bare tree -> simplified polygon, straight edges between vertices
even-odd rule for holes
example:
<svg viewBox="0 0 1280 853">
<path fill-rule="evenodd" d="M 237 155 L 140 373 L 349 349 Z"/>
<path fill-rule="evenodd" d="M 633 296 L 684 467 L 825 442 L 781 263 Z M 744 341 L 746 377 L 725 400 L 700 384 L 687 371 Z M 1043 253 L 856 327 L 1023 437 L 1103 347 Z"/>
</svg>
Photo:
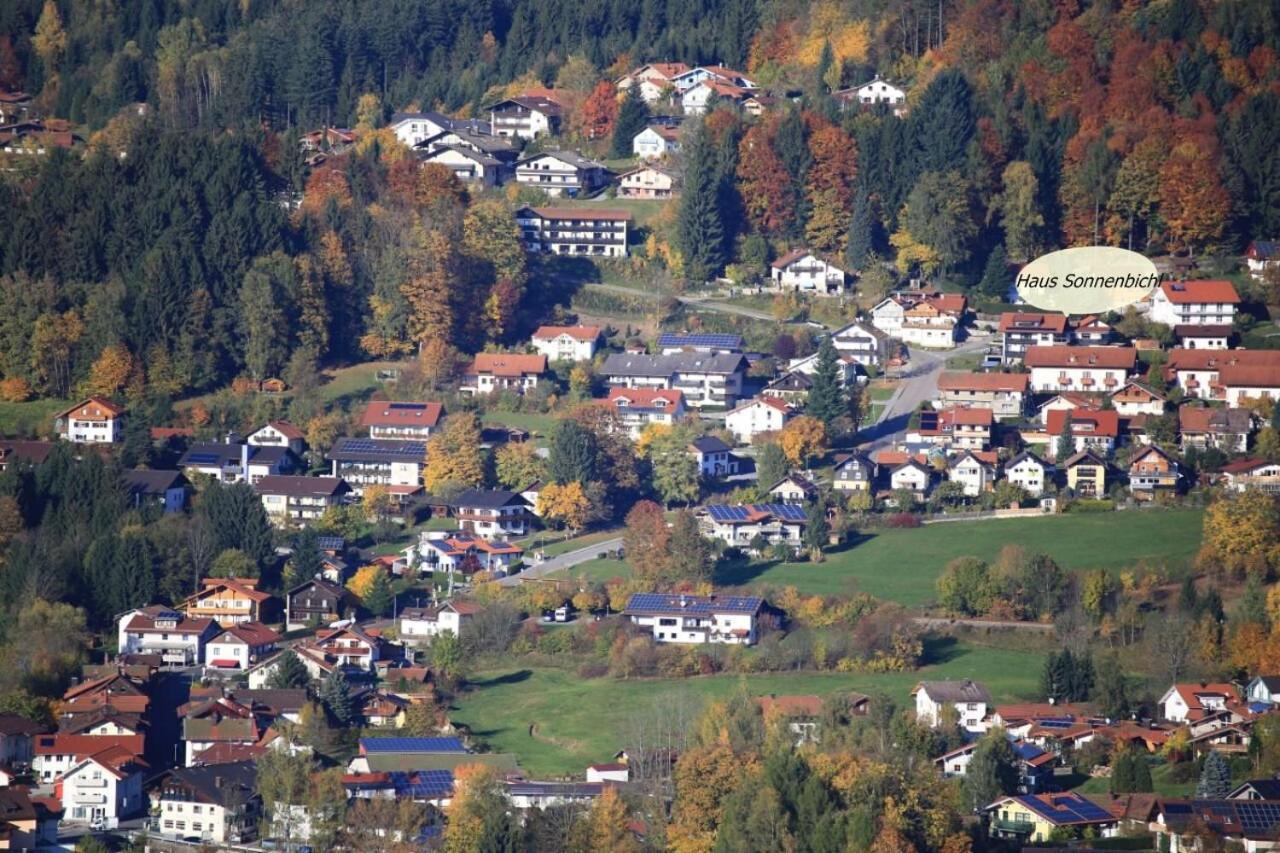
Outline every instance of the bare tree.
<svg viewBox="0 0 1280 853">
<path fill-rule="evenodd" d="M 187 526 L 186 537 L 186 545 L 193 572 L 193 591 L 199 587 L 200 579 L 206 576 L 216 554 L 216 538 L 208 521 L 200 515 L 195 515 Z"/>
</svg>

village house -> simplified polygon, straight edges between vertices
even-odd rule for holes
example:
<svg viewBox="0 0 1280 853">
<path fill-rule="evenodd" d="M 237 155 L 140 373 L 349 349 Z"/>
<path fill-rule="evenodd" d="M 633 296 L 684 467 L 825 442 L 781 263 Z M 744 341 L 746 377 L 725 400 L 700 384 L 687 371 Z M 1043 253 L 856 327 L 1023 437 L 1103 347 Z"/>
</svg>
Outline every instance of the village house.
<svg viewBox="0 0 1280 853">
<path fill-rule="evenodd" d="M 423 164 L 434 163 L 446 167 L 462 182 L 487 187 L 499 186 L 506 179 L 509 167 L 503 161 L 475 149 L 458 145 L 437 144 L 432 146 L 431 150 L 420 158 Z"/>
<path fill-rule="evenodd" d="M 1075 494 L 1083 498 L 1100 498 L 1106 496 L 1106 481 L 1107 465 L 1104 459 L 1091 450 L 1081 450 L 1060 463 L 1066 472 L 1067 487 Z"/>
<path fill-rule="evenodd" d="M 1174 327 L 1174 336 L 1178 347 L 1189 349 L 1214 350 L 1223 350 L 1231 348 L 1231 343 L 1235 335 L 1234 327 L 1228 323 L 1218 325 L 1179 325 Z"/>
<path fill-rule="evenodd" d="M 819 489 L 813 482 L 806 477 L 793 473 L 789 473 L 776 483 L 768 488 L 765 493 L 771 502 L 776 502 L 802 506 L 817 498 L 819 494 Z"/>
<path fill-rule="evenodd" d="M 1260 398 L 1265 395 L 1280 400 L 1280 351 L 1268 350 L 1232 350 L 1226 351 L 1179 349 L 1170 350 L 1164 367 L 1166 379 L 1176 384 L 1186 396 L 1209 400 L 1225 400 L 1232 405 L 1240 405 L 1240 397 Z"/>
<path fill-rule="evenodd" d="M 1210 714 L 1227 709 L 1230 706 L 1238 704 L 1239 700 L 1234 684 L 1225 683 L 1178 683 L 1173 685 L 1163 694 L 1158 703 L 1161 719 L 1171 723 L 1188 723 L 1197 721 Z"/>
<path fill-rule="evenodd" d="M 945 722 L 944 708 L 954 709 L 959 726 L 967 731 L 977 733 L 985 732 L 989 723 L 989 712 L 993 705 L 990 694 L 982 684 L 967 679 L 960 681 L 922 681 L 910 692 L 914 700 L 917 721 L 933 728 L 941 726 Z"/>
<path fill-rule="evenodd" d="M 488 353 L 477 353 L 472 363 L 464 371 L 459 390 L 463 394 L 488 394 L 501 391 L 523 394 L 537 387 L 540 377 L 546 372 L 547 360 L 545 355 L 535 354 Z"/>
<path fill-rule="evenodd" d="M 548 97 L 530 96 L 509 98 L 482 108 L 481 112 L 489 114 L 490 131 L 493 135 L 531 140 L 548 135 L 559 134 L 563 110 L 561 105 Z"/>
<path fill-rule="evenodd" d="M 1001 314 L 998 328 L 1002 339 L 1002 360 L 1007 365 L 1021 363 L 1027 349 L 1032 346 L 1044 346 L 1065 345 L 1070 342 L 1071 335 L 1065 315 L 1023 312 L 1008 312 Z"/>
<path fill-rule="evenodd" d="M 199 477 L 209 478 L 222 483 L 246 482 L 253 484 L 267 476 L 291 473 L 302 468 L 302 463 L 287 446 L 256 446 L 247 443 L 234 433 L 229 433 L 223 442 L 196 443 L 190 446 L 179 459 L 178 466 L 188 478 L 194 481 Z"/>
<path fill-rule="evenodd" d="M 1267 270 L 1280 266 L 1280 241 L 1274 240 L 1252 240 L 1249 245 L 1245 254 L 1246 263 L 1252 277 L 1259 280 L 1263 279 Z"/>
<path fill-rule="evenodd" d="M 801 407 L 805 404 L 812 386 L 811 375 L 800 370 L 789 370 L 783 375 L 766 386 L 760 392 L 760 396 L 777 398 L 794 406 Z"/>
<path fill-rule="evenodd" d="M 1133 348 L 1082 346 L 1032 346 L 1024 353 L 1024 364 L 1030 371 L 1030 384 L 1033 391 L 1043 393 L 1056 393 L 1064 391 L 1110 392 L 1119 388 L 1133 371 L 1136 363 L 1136 352 Z"/>
<path fill-rule="evenodd" d="M 1105 809 L 1076 792 L 1009 795 L 999 798 L 985 808 L 989 818 L 989 831 L 993 837 L 1012 840 L 1018 843 L 1031 844 L 1050 841 L 1061 833 L 1083 832 L 1086 828 L 1106 838 L 1114 835 L 1118 819 Z"/>
<path fill-rule="evenodd" d="M 587 255 L 619 258 L 628 256 L 628 229 L 631 215 L 628 211 L 602 208 L 585 208 L 523 207 L 516 211 L 515 216 L 524 246 L 528 251 L 561 255 Z"/>
<path fill-rule="evenodd" d="M 313 625 L 326 625 L 343 618 L 354 612 L 357 603 L 353 595 L 342 585 L 319 577 L 304 581 L 286 593 L 286 630 L 293 631 Z"/>
<path fill-rule="evenodd" d="M 866 321 L 854 321 L 835 331 L 831 335 L 832 344 L 842 357 L 864 367 L 872 366 L 884 368 L 890 360 L 892 347 L 890 337 Z"/>
<path fill-rule="evenodd" d="M 1173 327 L 1184 325 L 1232 325 L 1237 307 L 1241 300 L 1232 283 L 1225 280 L 1200 280 L 1196 281 L 1164 281 L 1151 295 L 1150 321 Z"/>
<path fill-rule="evenodd" d="M 1024 490 L 1029 496 L 1037 498 L 1043 495 L 1046 488 L 1052 481 L 1052 467 L 1029 451 L 1023 451 L 1009 460 L 1003 467 L 1005 478 L 1012 484 Z"/>
<path fill-rule="evenodd" d="M 846 274 L 842 268 L 810 251 L 802 248 L 790 251 L 773 262 L 770 269 L 771 281 L 779 290 L 828 295 L 844 294 Z"/>
<path fill-rule="evenodd" d="M 500 538 L 521 537 L 528 533 L 532 515 L 530 504 L 519 494 L 510 491 L 477 489 L 472 488 L 457 494 L 449 503 L 451 513 L 463 530 L 491 540 Z"/>
<path fill-rule="evenodd" d="M 848 387 L 858 380 L 860 367 L 852 355 L 839 354 L 837 361 L 837 371 L 842 387 Z M 786 366 L 788 372 L 802 373 L 810 378 L 818 371 L 819 353 L 815 352 L 807 356 L 791 359 Z"/>
<path fill-rule="evenodd" d="M 444 410 L 442 404 L 437 402 L 405 401 L 374 401 L 366 404 L 360 420 L 360 426 L 368 429 L 369 439 L 405 441 L 425 441 L 438 430 Z"/>
<path fill-rule="evenodd" d="M 745 99 L 752 95 L 753 90 L 718 79 L 705 79 L 682 91 L 680 98 L 681 105 L 685 115 L 694 116 L 706 114 L 710 103 L 714 100 L 740 105 Z"/>
<path fill-rule="evenodd" d="M 1228 463 L 1222 470 L 1220 476 L 1222 481 L 1228 490 L 1242 492 L 1252 488 L 1274 494 L 1280 493 L 1280 464 L 1261 459 L 1244 459 Z"/>
<path fill-rule="evenodd" d="M 230 626 L 207 642 L 204 661 L 211 670 L 222 672 L 243 672 L 253 664 L 273 653 L 282 638 L 280 634 L 263 624 L 255 622 L 241 622 Z"/>
<path fill-rule="evenodd" d="M 411 704 L 409 700 L 394 693 L 381 689 L 374 689 L 366 692 L 361 696 L 357 713 L 367 726 L 374 728 L 403 728 L 407 717 L 407 710 Z"/>
<path fill-rule="evenodd" d="M 816 695 L 771 695 L 755 697 L 754 701 L 761 711 L 761 715 L 768 723 L 775 719 L 783 721 L 788 729 L 795 737 L 795 745 L 799 747 L 807 743 L 819 743 L 821 739 L 820 722 L 824 712 L 824 699 Z"/>
<path fill-rule="evenodd" d="M 681 62 L 657 62 L 643 65 L 616 80 L 615 85 L 620 94 L 624 93 L 634 85 L 638 85 L 640 95 L 647 104 L 654 104 L 668 96 L 675 88 L 675 78 L 690 71 L 689 66 Z"/>
<path fill-rule="evenodd" d="M 732 407 L 741 393 L 746 361 L 741 354 L 709 354 L 680 352 L 667 355 L 650 355 L 630 353 L 611 353 L 599 371 L 611 387 L 678 389 L 684 393 L 686 405 L 696 408 L 715 407 Z"/>
<path fill-rule="evenodd" d="M 987 452 L 967 450 L 949 460 L 948 479 L 952 482 L 958 482 L 963 486 L 965 496 L 975 497 L 993 489 L 998 473 L 998 460 L 995 452 Z"/>
<path fill-rule="evenodd" d="M 967 298 L 961 294 L 923 293 L 895 293 L 878 303 L 871 311 L 872 324 L 883 332 L 910 345 L 937 348 L 951 348 L 957 342 L 967 310 Z"/>
<path fill-rule="evenodd" d="M 757 621 L 764 602 L 760 597 L 714 595 L 704 596 L 681 594 L 635 593 L 629 599 L 624 612 L 633 624 L 652 629 L 654 641 L 661 643 L 719 643 L 751 646 L 757 639 Z"/>
<path fill-rule="evenodd" d="M 146 806 L 142 791 L 143 776 L 149 767 L 139 754 L 121 746 L 106 746 L 81 757 L 59 777 L 55 786 L 55 793 L 61 801 L 64 813 L 68 820 L 79 822 L 98 823 L 111 826 L 142 811 Z"/>
<path fill-rule="evenodd" d="M 17 714 L 9 713 L 0 713 L 0 770 L 10 769 L 16 764 L 25 764 L 30 762 L 33 756 L 33 737 L 44 730 L 43 727 Z"/>
<path fill-rule="evenodd" d="M 28 850 L 56 848 L 60 822 L 64 813 L 61 802 L 54 797 L 34 796 L 21 786 L 15 786 L 11 783 L 0 787 L 0 834 L 10 850 Z M 5 106 L 0 99 L 0 110 Z"/>
<path fill-rule="evenodd" d="M 245 440 L 247 444 L 257 447 L 282 447 L 286 448 L 297 457 L 301 458 L 305 452 L 307 445 L 304 432 L 298 427 L 288 421 L 280 420 L 272 420 L 247 435 Z"/>
<path fill-rule="evenodd" d="M 1280 400 L 1280 364 L 1271 364 L 1262 366 L 1227 365 L 1219 370 L 1219 379 L 1223 394 L 1222 399 L 1231 407 L 1245 407 L 1252 401 L 1266 400 L 1274 402 Z"/>
<path fill-rule="evenodd" d="M 842 459 L 838 458 L 833 471 L 833 477 L 832 488 L 837 491 L 846 492 L 868 492 L 872 490 L 874 483 L 876 471 L 876 466 L 868 457 L 860 453 L 852 453 Z"/>
<path fill-rule="evenodd" d="M 479 605 L 471 602 L 458 600 L 450 600 L 427 607 L 411 607 L 402 609 L 398 620 L 400 637 L 403 641 L 411 643 L 422 641 L 427 642 L 446 631 L 456 637 L 461 637 L 465 626 L 484 609 Z"/>
<path fill-rule="evenodd" d="M 646 161 L 658 160 L 669 155 L 679 153 L 681 147 L 680 138 L 680 131 L 678 127 L 662 125 L 653 125 L 646 128 L 634 137 L 632 145 L 633 153 L 638 159 Z"/>
<path fill-rule="evenodd" d="M 697 438 L 688 444 L 686 450 L 694 459 L 701 477 L 711 479 L 738 474 L 739 460 L 733 455 L 730 446 L 717 437 L 708 435 Z"/>
<path fill-rule="evenodd" d="M 1140 415 L 1160 416 L 1164 413 L 1166 402 L 1165 396 L 1155 391 L 1145 384 L 1134 380 L 1130 380 L 1110 395 L 1112 406 L 1119 415 L 1129 417 Z"/>
<path fill-rule="evenodd" d="M 1072 412 L 1079 411 L 1084 413 L 1100 411 L 1103 407 L 1101 399 L 1094 395 L 1074 392 L 1064 392 L 1053 396 L 1038 406 L 1036 419 L 1043 425 L 1047 425 L 1050 414 L 1054 412 Z"/>
<path fill-rule="evenodd" d="M 145 740 L 143 734 L 103 735 L 59 732 L 51 734 L 38 734 L 34 740 L 31 771 L 34 778 L 41 784 L 51 784 L 89 756 L 112 750 L 110 754 L 115 755 L 117 749 L 121 755 L 139 756 L 144 752 Z"/>
<path fill-rule="evenodd" d="M 383 486 L 395 501 L 403 501 L 422 490 L 422 471 L 425 466 L 427 445 L 425 440 L 398 440 L 343 437 L 336 440 L 326 457 L 331 465 L 331 477 L 340 479 L 347 484 L 354 496 L 361 496 L 366 488 L 372 485 Z"/>
<path fill-rule="evenodd" d="M 953 407 L 938 413 L 939 421 L 944 422 L 944 430 L 949 423 L 950 429 L 950 447 L 957 448 L 984 450 L 991 444 L 993 436 L 994 413 L 989 409 L 970 407 Z"/>
<path fill-rule="evenodd" d="M 131 505 L 137 508 L 158 506 L 165 515 L 180 512 L 186 506 L 191 484 L 180 471 L 159 469 L 137 469 L 121 471 L 121 479 L 125 493 Z"/>
<path fill-rule="evenodd" d="M 751 543 L 762 541 L 769 544 L 781 542 L 796 548 L 800 545 L 806 523 L 806 509 L 795 505 L 777 503 L 736 505 L 709 504 L 699 509 L 697 513 L 703 533 L 732 547 L 748 550 L 755 548 Z"/>
<path fill-rule="evenodd" d="M 265 733 L 266 726 L 252 707 L 227 696 L 194 700 L 179 710 L 182 714 L 182 738 L 185 742 L 186 753 L 184 766 L 191 767 L 197 763 L 197 756 L 216 746 L 223 748 L 230 746 L 249 747 L 259 744 Z"/>
<path fill-rule="evenodd" d="M 934 472 L 931 466 L 917 458 L 912 457 L 895 465 L 890 471 L 889 482 L 891 490 L 896 491 L 905 490 L 911 492 L 915 499 L 921 501 L 925 500 L 932 490 L 934 483 Z"/>
<path fill-rule="evenodd" d="M 262 815 L 261 801 L 256 792 L 257 766 L 255 761 L 241 761 L 207 766 L 180 768 L 167 772 L 159 784 L 157 801 L 159 808 L 158 822 L 161 835 L 180 838 L 197 837 L 206 845 L 240 844 L 255 838 Z"/>
<path fill-rule="evenodd" d="M 316 634 L 313 649 L 321 654 L 336 667 L 357 670 L 365 673 L 374 672 L 379 662 L 391 657 L 392 648 L 380 635 L 353 625 L 339 628 L 321 629 Z"/>
<path fill-rule="evenodd" d="M 541 326 L 532 334 L 531 343 L 533 348 L 546 357 L 548 361 L 590 361 L 594 356 L 602 336 L 602 329 L 598 326 L 581 324 L 572 326 Z"/>
<path fill-rule="evenodd" d="M 1131 459 L 1128 471 L 1130 492 L 1140 499 L 1153 499 L 1156 493 L 1162 491 L 1173 492 L 1177 490 L 1180 476 L 1178 463 L 1171 457 L 1157 446 L 1151 445 L 1137 452 Z"/>
<path fill-rule="evenodd" d="M 964 406 L 989 409 L 996 418 L 1019 417 L 1025 412 L 1030 377 L 1026 374 L 963 372 L 943 371 L 937 380 L 938 396 L 933 405 L 938 408 L 947 408 L 953 406 Z"/>
<path fill-rule="evenodd" d="M 413 148 L 427 140 L 453 128 L 456 121 L 436 112 L 398 112 L 393 114 L 388 125 L 398 138 L 406 147 Z"/>
<path fill-rule="evenodd" d="M 219 632 L 218 622 L 206 617 L 190 617 L 180 611 L 160 605 L 152 605 L 145 608 L 129 611 L 118 619 L 118 640 L 117 649 L 119 654 L 157 654 L 166 663 L 188 666 L 197 664 L 204 659 L 205 644 Z"/>
<path fill-rule="evenodd" d="M 685 410 L 683 391 L 645 388 L 623 388 L 615 387 L 609 389 L 609 395 L 605 403 L 615 411 L 622 426 L 626 429 L 633 439 L 637 438 L 651 422 L 669 427 L 685 416 Z"/>
<path fill-rule="evenodd" d="M 607 184 L 610 176 L 608 168 L 602 164 L 573 151 L 546 151 L 533 154 L 516 162 L 515 172 L 517 184 L 535 188 L 553 197 L 560 196 L 574 197 L 590 195 Z"/>
<path fill-rule="evenodd" d="M 845 107 L 852 106 L 867 108 L 882 104 L 891 107 L 895 115 L 900 115 L 904 112 L 906 94 L 904 90 L 887 82 L 877 75 L 869 82 L 833 92 L 832 97 Z"/>
<path fill-rule="evenodd" d="M 271 475 L 260 479 L 254 487 L 260 497 L 267 516 L 278 526 L 305 525 L 324 516 L 329 509 L 343 504 L 352 488 L 340 477 L 313 477 L 297 475 Z"/>
<path fill-rule="evenodd" d="M 1102 345 L 1110 342 L 1114 333 L 1113 328 L 1096 315 L 1086 315 L 1076 320 L 1071 327 L 1072 337 L 1076 345 L 1091 346 Z"/>
<path fill-rule="evenodd" d="M 1249 703 L 1265 703 L 1271 705 L 1280 704 L 1280 676 L 1268 675 L 1257 675 L 1248 682 L 1245 691 L 1245 700 Z"/>
<path fill-rule="evenodd" d="M 726 414 L 725 419 L 725 427 L 740 444 L 750 444 L 757 435 L 781 431 L 788 421 L 800 413 L 792 404 L 774 396 L 762 396 L 745 402 Z"/>
<path fill-rule="evenodd" d="M 1102 456 L 1108 456 L 1115 450 L 1119 436 L 1119 416 L 1115 410 L 1089 410 L 1076 409 L 1068 411 L 1052 411 L 1048 413 L 1045 431 L 1049 439 L 1048 455 L 1057 462 L 1058 440 L 1069 423 L 1074 451 L 1092 450 Z"/>
<path fill-rule="evenodd" d="M 679 196 L 679 182 L 676 175 L 671 171 L 653 166 L 645 165 L 619 175 L 619 187 L 617 193 L 618 198 L 637 199 L 650 199 L 665 200 Z"/>
<path fill-rule="evenodd" d="M 180 609 L 191 619 L 207 618 L 215 620 L 223 627 L 246 622 L 263 622 L 272 621 L 275 615 L 275 601 L 270 593 L 258 589 L 259 580 L 255 578 L 203 578 L 201 582 L 201 588 L 182 602 Z"/>
<path fill-rule="evenodd" d="M 466 531 L 445 532 L 441 531 L 422 531 L 417 546 L 411 546 L 403 552 L 408 560 L 416 562 L 416 567 L 423 571 L 459 571 L 471 574 L 477 571 L 486 571 L 498 576 L 505 576 L 520 560 L 524 550 L 518 546 L 499 539 L 487 539 Z"/>
<path fill-rule="evenodd" d="M 501 184 L 519 156 L 519 147 L 508 137 L 491 134 L 488 123 L 480 120 L 451 120 L 451 127 L 425 139 L 413 146 L 421 163 L 443 161 L 433 160 L 433 155 L 443 151 L 449 151 L 480 156 L 486 164 L 486 173 L 466 175 L 456 173 L 459 179 L 473 181 L 478 180 L 488 183 Z"/>
<path fill-rule="evenodd" d="M 661 355 L 696 352 L 706 354 L 743 354 L 743 339 L 741 335 L 729 333 L 660 332 L 655 346 Z"/>
<path fill-rule="evenodd" d="M 1184 405 L 1178 409 L 1178 420 L 1181 446 L 1183 450 L 1216 448 L 1228 454 L 1245 453 L 1248 449 L 1248 439 L 1253 430 L 1254 416 L 1247 408 L 1214 408 L 1192 405 Z"/>
<path fill-rule="evenodd" d="M 34 466 L 42 464 L 48 457 L 55 447 L 55 442 L 28 440 L 0 439 L 0 471 L 7 471 L 10 465 L 25 464 Z"/>
<path fill-rule="evenodd" d="M 683 93 L 704 80 L 715 80 L 745 89 L 753 89 L 758 88 L 757 83 L 746 76 L 743 72 L 717 65 L 707 65 L 694 67 L 671 78 L 672 83 L 678 92 Z"/>
<path fill-rule="evenodd" d="M 100 396 L 93 396 L 55 414 L 55 430 L 62 439 L 79 444 L 115 444 L 124 441 L 125 409 Z"/>
</svg>

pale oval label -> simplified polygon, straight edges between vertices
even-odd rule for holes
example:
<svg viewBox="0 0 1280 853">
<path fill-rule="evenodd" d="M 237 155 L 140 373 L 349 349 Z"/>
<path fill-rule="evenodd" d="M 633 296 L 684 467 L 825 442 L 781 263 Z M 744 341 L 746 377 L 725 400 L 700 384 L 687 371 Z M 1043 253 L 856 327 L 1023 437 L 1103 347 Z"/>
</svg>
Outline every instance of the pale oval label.
<svg viewBox="0 0 1280 853">
<path fill-rule="evenodd" d="M 1093 314 L 1121 309 L 1144 298 L 1158 286 L 1161 277 L 1153 262 L 1141 254 L 1116 247 L 1094 246 L 1069 248 L 1044 255 L 1025 265 L 1017 274 L 1016 289 L 1019 297 L 1034 307 L 1071 315 Z"/>
</svg>

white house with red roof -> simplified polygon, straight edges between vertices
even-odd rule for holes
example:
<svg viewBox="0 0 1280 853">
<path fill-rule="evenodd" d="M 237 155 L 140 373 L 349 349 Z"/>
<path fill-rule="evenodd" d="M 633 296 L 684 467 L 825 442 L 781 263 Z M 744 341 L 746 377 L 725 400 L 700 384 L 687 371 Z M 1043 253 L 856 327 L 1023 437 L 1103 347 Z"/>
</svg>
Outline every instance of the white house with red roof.
<svg viewBox="0 0 1280 853">
<path fill-rule="evenodd" d="M 677 389 L 630 388 L 612 387 L 605 404 L 613 408 L 622 424 L 634 439 L 650 424 L 654 423 L 669 426 L 685 416 L 686 411 L 683 390 Z"/>
<path fill-rule="evenodd" d="M 1233 284 L 1226 280 L 1200 280 L 1196 281 L 1165 281 L 1152 293 L 1149 320 L 1172 327 L 1180 325 L 1232 325 L 1237 307 L 1241 300 Z"/>
<path fill-rule="evenodd" d="M 400 638 L 407 642 L 422 640 L 428 641 L 442 633 L 448 632 L 460 638 L 464 626 L 485 608 L 473 602 L 458 600 L 450 600 L 429 606 L 404 608 L 400 613 L 398 622 Z"/>
<path fill-rule="evenodd" d="M 506 391 L 522 394 L 535 388 L 547 368 L 547 356 L 539 354 L 490 353 L 478 353 L 469 367 L 464 371 L 459 391 L 465 394 L 478 395 Z"/>
<path fill-rule="evenodd" d="M 651 161 L 660 159 L 669 154 L 674 154 L 680 152 L 680 131 L 678 127 L 659 125 L 653 125 L 646 128 L 635 136 L 632 143 L 633 153 L 638 159 Z"/>
<path fill-rule="evenodd" d="M 1176 683 L 1169 688 L 1159 701 L 1160 714 L 1164 720 L 1175 723 L 1195 722 L 1205 716 L 1239 704 L 1239 695 L 1234 685 L 1225 683 Z"/>
<path fill-rule="evenodd" d="M 386 641 L 378 634 L 351 625 L 334 629 L 323 629 L 317 632 L 313 647 L 336 666 L 359 669 L 370 672 L 374 671 L 376 663 L 389 655 Z"/>
<path fill-rule="evenodd" d="M 883 332 L 910 345 L 942 349 L 954 347 L 959 337 L 967 310 L 967 298 L 961 294 L 947 294 L 935 292 L 894 293 L 871 309 L 871 323 Z"/>
<path fill-rule="evenodd" d="M 505 575 L 521 558 L 523 551 L 520 547 L 504 540 L 496 539 L 489 540 L 467 531 L 422 531 L 418 544 L 403 550 L 406 560 L 416 564 L 421 570 L 442 571 L 485 571 Z"/>
<path fill-rule="evenodd" d="M 1166 397 L 1143 383 L 1131 380 L 1111 394 L 1112 405 L 1121 416 L 1131 416 L 1144 414 L 1158 416 L 1165 412 Z"/>
<path fill-rule="evenodd" d="M 948 480 L 962 484 L 966 496 L 975 497 L 993 489 L 999 470 L 998 455 L 993 451 L 984 451 L 967 450 L 949 459 Z"/>
<path fill-rule="evenodd" d="M 242 672 L 258 661 L 272 654 L 282 638 L 280 634 L 263 624 L 256 622 L 244 622 L 228 627 L 206 644 L 204 663 L 212 670 Z"/>
<path fill-rule="evenodd" d="M 643 65 L 616 80 L 615 85 L 620 94 L 624 93 L 633 86 L 639 86 L 639 92 L 645 103 L 654 104 L 666 97 L 675 90 L 675 78 L 690 71 L 690 67 L 682 62 L 657 62 Z"/>
<path fill-rule="evenodd" d="M 142 792 L 143 775 L 149 766 L 138 754 L 120 746 L 110 746 L 82 757 L 57 780 L 54 786 L 55 796 L 61 801 L 66 819 L 79 822 L 98 822 L 111 823 L 143 811 L 146 805 Z"/>
<path fill-rule="evenodd" d="M 1066 345 L 1071 337 L 1066 315 L 1034 312 L 1006 312 L 1001 315 L 998 328 L 1002 338 L 1002 358 L 1005 364 L 1016 364 L 1021 362 L 1027 348 L 1031 346 Z"/>
<path fill-rule="evenodd" d="M 267 423 L 251 433 L 246 438 L 246 443 L 252 446 L 277 447 L 287 448 L 295 454 L 301 457 L 306 447 L 305 434 L 302 429 L 287 421 L 281 420 L 267 421 Z"/>
<path fill-rule="evenodd" d="M 125 409 L 102 397 L 92 396 L 73 406 L 55 414 L 55 429 L 59 436 L 68 441 L 83 444 L 115 444 L 123 441 Z"/>
<path fill-rule="evenodd" d="M 532 347 L 551 361 L 590 361 L 594 356 L 601 338 L 602 329 L 597 325 L 579 325 L 569 326 L 541 326 L 534 333 L 531 340 Z"/>
<path fill-rule="evenodd" d="M 1280 464 L 1262 459 L 1252 458 L 1233 461 L 1224 466 L 1220 474 L 1220 481 L 1231 491 L 1239 492 L 1256 489 L 1274 494 L 1280 493 Z"/>
<path fill-rule="evenodd" d="M 725 415 L 725 427 L 742 444 L 750 444 L 755 436 L 764 433 L 780 431 L 799 412 L 794 406 L 786 401 L 776 397 L 760 397 L 741 404 Z"/>
<path fill-rule="evenodd" d="M 118 641 L 117 650 L 119 654 L 159 654 L 164 662 L 188 666 L 196 664 L 203 660 L 205 645 L 219 632 L 218 623 L 211 618 L 189 616 L 176 609 L 158 605 L 130 611 L 121 616 L 118 623 Z"/>
<path fill-rule="evenodd" d="M 1091 450 L 1105 457 L 1113 452 L 1119 440 L 1119 414 L 1113 410 L 1091 410 L 1075 409 L 1070 411 L 1055 410 L 1048 413 L 1045 430 L 1048 440 L 1048 456 L 1056 460 L 1058 437 L 1062 434 L 1069 419 L 1074 452 Z"/>
<path fill-rule="evenodd" d="M 1028 397 L 1029 379 L 1028 374 L 972 372 L 942 372 L 937 380 L 938 396 L 934 403 L 935 408 L 945 408 L 956 405 L 986 408 L 991 410 L 996 417 L 1019 417 L 1025 410 Z"/>
<path fill-rule="evenodd" d="M 993 436 L 994 414 L 989 408 L 958 406 L 945 409 L 940 412 L 924 411 L 920 413 L 920 423 L 918 427 L 907 432 L 905 440 L 909 443 L 928 442 L 944 448 L 983 450 L 990 445 Z"/>
<path fill-rule="evenodd" d="M 118 749 L 127 754 L 137 756 L 143 753 L 145 746 L 145 739 L 143 734 L 108 735 L 71 734 L 60 732 L 55 734 L 37 735 L 34 740 L 32 764 L 32 771 L 39 783 L 46 784 L 58 778 L 85 758 L 111 748 Z"/>
<path fill-rule="evenodd" d="M 418 401 L 371 401 L 366 405 L 360 421 L 360 426 L 368 429 L 368 438 L 376 440 L 425 441 L 439 428 L 444 411 L 443 406 L 440 402 Z"/>
<path fill-rule="evenodd" d="M 1033 391 L 1041 393 L 1056 393 L 1064 391 L 1103 392 L 1110 393 L 1123 385 L 1134 370 L 1136 362 L 1136 351 L 1129 347 L 1031 346 L 1027 349 L 1023 360 L 1031 375 L 1030 384 Z"/>
<path fill-rule="evenodd" d="M 770 275 L 774 286 L 781 290 L 826 295 L 837 295 L 845 292 L 846 272 L 830 261 L 806 249 L 800 248 L 788 252 L 771 263 Z"/>
</svg>

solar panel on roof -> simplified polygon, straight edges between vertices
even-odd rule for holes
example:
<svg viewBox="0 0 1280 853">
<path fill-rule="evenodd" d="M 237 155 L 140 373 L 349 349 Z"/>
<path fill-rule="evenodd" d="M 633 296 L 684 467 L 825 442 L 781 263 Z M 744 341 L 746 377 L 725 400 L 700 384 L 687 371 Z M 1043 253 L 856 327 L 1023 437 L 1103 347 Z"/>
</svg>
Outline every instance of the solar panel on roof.
<svg viewBox="0 0 1280 853">
<path fill-rule="evenodd" d="M 377 753 L 448 752 L 467 752 L 466 748 L 458 738 L 445 737 L 435 738 L 393 737 L 389 738 L 361 738 L 360 743 L 361 749 L 367 754 Z"/>
<path fill-rule="evenodd" d="M 740 348 L 742 344 L 742 337 L 736 334 L 718 333 L 704 333 L 684 334 L 667 332 L 659 334 L 659 347 L 688 346 L 698 346 L 727 349 Z"/>
<path fill-rule="evenodd" d="M 187 455 L 187 460 L 189 464 L 202 465 L 217 463 L 221 459 L 220 455 L 208 453 L 196 453 Z"/>
<path fill-rule="evenodd" d="M 426 403 L 402 402 L 393 402 L 388 404 L 387 408 L 391 410 L 421 410 L 426 408 Z"/>
</svg>

